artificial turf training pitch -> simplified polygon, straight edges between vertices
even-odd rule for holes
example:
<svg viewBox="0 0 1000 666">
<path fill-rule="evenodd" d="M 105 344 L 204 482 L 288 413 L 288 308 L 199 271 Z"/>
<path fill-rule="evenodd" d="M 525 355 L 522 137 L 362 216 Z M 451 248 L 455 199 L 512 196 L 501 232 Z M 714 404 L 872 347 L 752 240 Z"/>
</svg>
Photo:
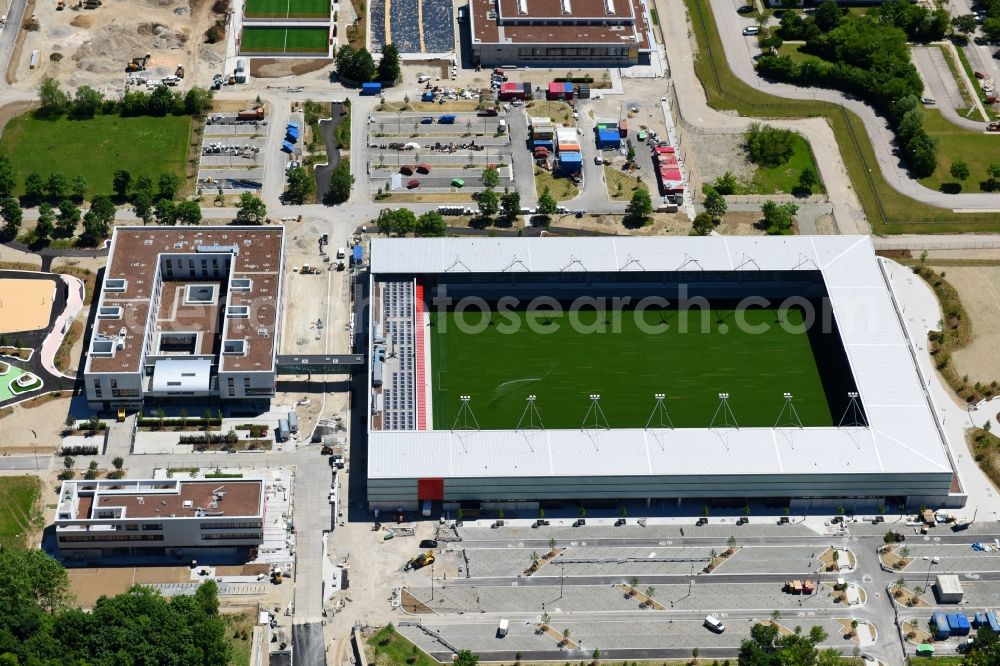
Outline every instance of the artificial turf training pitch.
<svg viewBox="0 0 1000 666">
<path fill-rule="evenodd" d="M 247 0 L 245 7 L 245 16 L 255 18 L 328 18 L 331 12 L 329 0 Z"/>
<path fill-rule="evenodd" d="M 291 28 L 256 27 L 244 29 L 241 40 L 240 47 L 241 52 L 301 53 L 306 52 L 327 53 L 329 36 L 327 28 Z"/>
<path fill-rule="evenodd" d="M 790 392 L 803 427 L 833 426 L 827 392 L 812 348 L 815 343 L 828 362 L 837 356 L 839 337 L 815 333 L 813 342 L 801 328 L 803 312 L 790 308 L 783 315 L 796 332 L 777 325 L 779 310 L 752 308 L 743 313 L 748 324 L 767 324 L 766 332 L 751 335 L 735 325 L 734 309 L 712 309 L 704 333 L 700 310 L 647 310 L 640 316 L 650 325 L 666 322 L 670 328 L 659 334 L 641 331 L 634 311 L 579 311 L 579 321 L 586 326 L 602 321 L 609 332 L 583 334 L 570 327 L 568 314 L 546 321 L 540 313 L 531 315 L 543 330 L 554 329 L 552 333 L 536 333 L 524 324 L 525 312 L 516 310 L 523 324 L 516 333 L 503 334 L 497 326 L 488 326 L 480 333 L 465 333 L 456 326 L 459 316 L 468 324 L 480 323 L 482 316 L 476 309 L 461 314 L 432 312 L 430 332 L 434 429 L 455 428 L 463 394 L 471 397 L 470 407 L 481 429 L 514 430 L 524 412 L 528 395 L 536 395 L 535 405 L 545 429 L 581 428 L 591 403 L 589 395 L 600 394 L 599 404 L 610 428 L 645 428 L 655 405 L 654 393 L 666 393 L 666 410 L 675 428 L 708 428 L 720 403 L 719 393 L 728 392 L 730 405 L 740 427 L 773 427 L 785 403 L 783 393 Z M 837 394 L 851 380 L 846 365 L 835 362 L 840 375 L 834 382 Z M 616 317 L 621 332 L 610 332 Z M 680 332 L 682 320 L 686 320 L 688 332 Z M 780 425 L 792 423 L 786 413 Z M 593 428 L 594 414 L 586 423 Z"/>
</svg>

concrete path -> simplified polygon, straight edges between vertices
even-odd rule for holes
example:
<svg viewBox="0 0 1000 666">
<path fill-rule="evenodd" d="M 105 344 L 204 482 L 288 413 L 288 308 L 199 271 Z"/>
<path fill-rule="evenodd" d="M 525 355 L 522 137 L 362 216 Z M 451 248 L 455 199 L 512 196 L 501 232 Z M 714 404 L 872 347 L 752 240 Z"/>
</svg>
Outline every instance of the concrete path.
<svg viewBox="0 0 1000 666">
<path fill-rule="evenodd" d="M 818 88 L 805 88 L 782 83 L 771 83 L 758 76 L 753 66 L 754 60 L 760 53 L 756 37 L 745 37 L 740 34 L 744 26 L 755 25 L 754 21 L 736 13 L 737 0 L 715 0 L 711 4 L 729 65 L 735 76 L 757 90 L 782 97 L 794 99 L 824 101 L 840 105 L 857 114 L 863 121 L 868 132 L 880 167 L 887 182 L 900 193 L 930 205 L 956 210 L 1000 211 L 1000 193 L 982 193 L 947 194 L 929 189 L 911 179 L 895 154 L 894 135 L 883 118 L 865 103 L 834 90 Z M 667 4 L 674 3 L 683 6 L 682 0 L 668 0 Z M 822 158 L 817 154 L 817 162 L 822 172 Z M 832 191 L 830 200 L 837 201 Z"/>
<path fill-rule="evenodd" d="M 985 123 L 978 120 L 972 120 L 960 115 L 956 110 L 967 106 L 959 86 L 963 83 L 954 79 L 942 50 L 946 46 L 933 44 L 925 46 L 912 45 L 911 50 L 914 63 L 925 83 L 925 95 L 937 101 L 935 106 L 928 107 L 938 109 L 945 118 L 955 125 L 975 131 L 983 131 Z"/>
<path fill-rule="evenodd" d="M 61 279 L 68 287 L 67 303 L 63 311 L 57 318 L 51 330 L 44 340 L 40 350 L 40 360 L 44 368 L 52 375 L 65 377 L 73 379 L 75 375 L 65 375 L 58 370 L 55 364 L 55 356 L 65 336 L 77 315 L 83 307 L 84 289 L 84 283 L 78 278 L 68 275 L 60 275 Z"/>
</svg>

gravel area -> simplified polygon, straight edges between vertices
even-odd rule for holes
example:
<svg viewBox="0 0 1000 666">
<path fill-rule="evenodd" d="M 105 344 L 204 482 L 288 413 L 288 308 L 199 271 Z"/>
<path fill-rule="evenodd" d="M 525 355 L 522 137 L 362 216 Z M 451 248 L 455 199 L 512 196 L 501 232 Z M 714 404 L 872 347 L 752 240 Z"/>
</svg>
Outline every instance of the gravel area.
<svg viewBox="0 0 1000 666">
<path fill-rule="evenodd" d="M 993 325 L 1000 317 L 1000 266 L 983 266 L 965 267 L 949 266 L 937 268 L 948 273 L 944 278 L 955 287 L 973 323 L 973 332 L 970 344 L 952 354 L 956 369 L 961 375 L 969 374 L 969 381 L 988 383 L 1000 379 L 1000 354 L 995 353 L 1000 343 L 1000 327 Z"/>
<path fill-rule="evenodd" d="M 755 172 L 755 167 L 749 160 L 745 152 L 743 134 L 704 134 L 686 130 L 683 134 L 686 145 L 686 152 L 695 163 L 701 182 L 710 184 L 729 170 L 741 182 L 750 182 Z"/>
</svg>

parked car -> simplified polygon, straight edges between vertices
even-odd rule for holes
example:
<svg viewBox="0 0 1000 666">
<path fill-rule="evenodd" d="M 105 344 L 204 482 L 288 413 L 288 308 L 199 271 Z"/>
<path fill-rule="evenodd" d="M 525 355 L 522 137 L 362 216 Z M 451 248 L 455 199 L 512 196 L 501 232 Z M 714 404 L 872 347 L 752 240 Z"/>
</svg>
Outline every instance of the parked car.
<svg viewBox="0 0 1000 666">
<path fill-rule="evenodd" d="M 699 517 L 696 523 L 696 526 L 702 526 L 707 524 L 708 522 L 708 518 L 706 517 Z"/>
<path fill-rule="evenodd" d="M 760 28 L 757 26 L 750 26 L 743 28 L 742 33 L 745 36 L 752 36 L 760 34 Z"/>
<path fill-rule="evenodd" d="M 550 525 L 550 521 L 541 519 L 534 521 L 533 525 L 532 523 L 532 528 L 537 528 L 542 526 L 546 526 Z"/>
<path fill-rule="evenodd" d="M 712 631 L 716 633 L 724 633 L 725 627 L 722 622 L 712 615 L 707 615 L 704 621 L 704 625 Z"/>
<path fill-rule="evenodd" d="M 419 546 L 421 548 L 438 548 L 438 541 L 433 539 L 425 539 L 420 541 Z"/>
<path fill-rule="evenodd" d="M 754 7 L 748 4 L 744 4 L 737 8 L 737 12 L 740 14 L 750 14 L 754 12 Z"/>
</svg>

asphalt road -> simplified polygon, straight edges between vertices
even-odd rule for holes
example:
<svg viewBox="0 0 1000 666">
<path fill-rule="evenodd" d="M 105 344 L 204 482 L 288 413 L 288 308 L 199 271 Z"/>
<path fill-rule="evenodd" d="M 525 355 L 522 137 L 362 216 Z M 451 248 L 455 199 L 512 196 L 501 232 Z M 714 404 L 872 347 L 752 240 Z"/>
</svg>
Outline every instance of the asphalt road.
<svg viewBox="0 0 1000 666">
<path fill-rule="evenodd" d="M 0 457 L 0 470 L 35 471 L 43 471 L 49 469 L 52 460 L 51 456 L 46 455 L 44 456 L 6 456 Z"/>
<path fill-rule="evenodd" d="M 936 108 L 953 124 L 975 131 L 983 131 L 985 123 L 977 120 L 970 120 L 958 114 L 955 110 L 967 106 L 960 89 L 962 82 L 956 81 L 950 70 L 940 46 L 935 45 L 923 46 L 914 45 L 911 50 L 915 64 L 927 86 L 925 94 L 936 101 Z"/>
<path fill-rule="evenodd" d="M 27 0 L 12 0 L 7 13 L 7 20 L 0 34 L 0 74 L 5 74 L 9 66 L 12 53 L 22 24 L 27 3 Z"/>
<path fill-rule="evenodd" d="M 326 661 L 324 639 L 322 625 L 317 622 L 306 624 L 295 624 L 292 628 L 292 663 L 296 666 L 326 666 Z"/>
</svg>

